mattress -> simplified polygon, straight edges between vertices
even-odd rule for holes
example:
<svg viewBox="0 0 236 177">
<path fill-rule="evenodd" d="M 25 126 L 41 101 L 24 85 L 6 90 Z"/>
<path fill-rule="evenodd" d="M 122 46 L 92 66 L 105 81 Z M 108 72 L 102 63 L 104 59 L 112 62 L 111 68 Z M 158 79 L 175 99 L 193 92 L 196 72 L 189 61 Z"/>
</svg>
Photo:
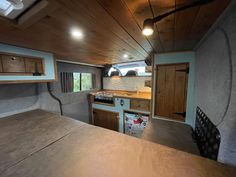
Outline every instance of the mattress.
<svg viewBox="0 0 236 177">
<path fill-rule="evenodd" d="M 113 131 L 90 125 L 62 116 L 40 110 L 32 111 L 0 119 L 0 161 L 0 176 L 3 177 L 156 177 L 190 177 L 233 177 L 236 173 L 236 169 L 204 158 L 180 151 L 158 144 L 132 137 Z"/>
</svg>

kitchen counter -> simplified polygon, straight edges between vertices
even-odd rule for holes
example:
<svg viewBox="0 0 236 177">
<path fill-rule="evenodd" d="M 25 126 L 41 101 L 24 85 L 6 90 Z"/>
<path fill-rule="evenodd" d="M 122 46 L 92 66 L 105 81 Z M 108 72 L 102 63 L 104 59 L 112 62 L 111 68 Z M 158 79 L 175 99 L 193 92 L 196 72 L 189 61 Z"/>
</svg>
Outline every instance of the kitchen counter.
<svg viewBox="0 0 236 177">
<path fill-rule="evenodd" d="M 90 125 L 75 120 L 39 110 L 36 110 L 5 118 L 0 119 L 0 141 L 1 143 L 0 156 L 1 161 L 0 166 L 0 177 L 26 177 L 24 176 L 45 177 L 103 177 L 176 177 L 233 177 L 236 173 L 236 168 L 224 165 L 204 158 L 180 151 L 147 141 L 135 138 L 119 133 Z"/>
<path fill-rule="evenodd" d="M 151 99 L 151 93 L 149 92 L 140 92 L 136 93 L 138 92 L 127 91 L 123 91 L 109 90 L 103 90 L 101 91 L 89 93 L 93 95 L 94 95 L 98 93 L 101 93 L 110 94 L 114 97 L 121 98 L 136 99 L 152 100 Z"/>
</svg>

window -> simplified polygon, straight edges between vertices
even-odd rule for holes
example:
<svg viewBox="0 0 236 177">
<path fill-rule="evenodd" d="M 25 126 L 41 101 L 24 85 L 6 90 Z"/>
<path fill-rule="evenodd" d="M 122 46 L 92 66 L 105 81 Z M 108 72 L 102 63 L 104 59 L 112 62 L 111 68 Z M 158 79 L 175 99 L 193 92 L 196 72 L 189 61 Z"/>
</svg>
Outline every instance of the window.
<svg viewBox="0 0 236 177">
<path fill-rule="evenodd" d="M 84 91 L 93 89 L 93 85 L 96 85 L 94 84 L 93 83 L 93 75 L 90 73 L 81 73 L 73 72 L 75 73 L 66 72 L 62 72 L 61 75 L 61 85 L 62 91 L 63 93 L 74 92 Z"/>
<path fill-rule="evenodd" d="M 81 74 L 79 73 L 73 73 L 73 84 L 74 88 L 73 86 L 73 92 L 79 92 L 81 89 Z"/>
<path fill-rule="evenodd" d="M 91 90 L 92 88 L 92 74 L 88 73 L 82 73 L 81 82 L 82 83 L 81 88 L 82 91 L 87 90 Z"/>
<path fill-rule="evenodd" d="M 138 61 L 136 62 L 124 63 L 113 65 L 113 66 L 109 71 L 108 75 L 110 76 L 112 71 L 120 70 L 118 71 L 120 72 L 122 76 L 126 76 L 127 72 L 130 71 L 135 71 L 137 74 L 137 76 L 149 76 L 152 74 L 150 73 L 145 72 L 145 67 L 147 66 L 145 62 L 143 61 Z"/>
</svg>

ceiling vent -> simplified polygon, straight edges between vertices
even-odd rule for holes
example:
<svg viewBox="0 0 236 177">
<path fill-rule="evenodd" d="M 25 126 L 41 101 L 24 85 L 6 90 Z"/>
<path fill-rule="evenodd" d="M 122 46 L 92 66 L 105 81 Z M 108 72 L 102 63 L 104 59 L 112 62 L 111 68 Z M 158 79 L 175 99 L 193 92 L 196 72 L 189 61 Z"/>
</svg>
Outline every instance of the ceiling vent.
<svg viewBox="0 0 236 177">
<path fill-rule="evenodd" d="M 58 8 L 58 4 L 53 0 L 1 0 L 0 3 L 0 15 L 2 19 L 6 20 L 12 24 L 13 25 L 19 28 L 26 28 L 30 26 L 38 21 L 48 15 L 53 11 Z"/>
<path fill-rule="evenodd" d="M 35 0 L 1 0 L 0 3 L 0 15 L 7 18 L 12 20 L 16 18 L 21 14 L 34 3 L 37 1 Z"/>
</svg>

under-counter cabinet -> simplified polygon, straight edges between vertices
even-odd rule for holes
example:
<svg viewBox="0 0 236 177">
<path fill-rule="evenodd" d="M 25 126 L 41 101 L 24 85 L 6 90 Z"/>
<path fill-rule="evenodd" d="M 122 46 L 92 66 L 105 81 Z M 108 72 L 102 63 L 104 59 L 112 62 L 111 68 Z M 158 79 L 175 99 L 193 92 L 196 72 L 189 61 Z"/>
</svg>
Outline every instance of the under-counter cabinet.
<svg viewBox="0 0 236 177">
<path fill-rule="evenodd" d="M 94 125 L 105 128 L 116 131 L 119 131 L 119 113 L 115 112 L 108 111 L 96 109 L 93 109 L 93 117 Z"/>
<path fill-rule="evenodd" d="M 91 123 L 95 125 L 114 130 L 124 133 L 124 121 L 125 119 L 124 112 L 128 111 L 131 112 L 136 112 L 134 113 L 149 115 L 150 113 L 150 99 L 130 98 L 114 97 L 114 105 L 105 105 L 101 103 L 95 102 L 94 103 L 93 95 L 90 95 L 90 105 L 91 119 Z"/>
</svg>

